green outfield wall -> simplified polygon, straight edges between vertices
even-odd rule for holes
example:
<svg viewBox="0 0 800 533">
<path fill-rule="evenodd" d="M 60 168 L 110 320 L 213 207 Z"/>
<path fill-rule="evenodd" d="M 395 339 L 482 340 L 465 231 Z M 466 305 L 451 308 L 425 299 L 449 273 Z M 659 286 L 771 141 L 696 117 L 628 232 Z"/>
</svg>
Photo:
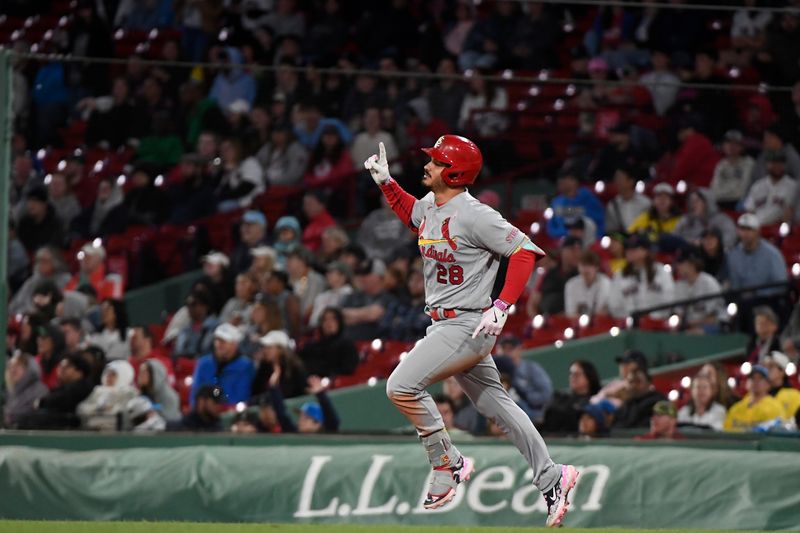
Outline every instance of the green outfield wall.
<svg viewBox="0 0 800 533">
<path fill-rule="evenodd" d="M 516 449 L 508 444 L 464 443 L 462 451 L 475 459 L 478 469 L 470 482 L 463 486 L 453 504 L 438 512 L 421 509 L 429 471 L 422 448 L 415 442 L 399 444 L 232 446 L 191 446 L 169 449 L 135 448 L 81 452 L 13 446 L 0 447 L 0 517 L 16 519 L 163 520 L 240 522 L 375 523 L 530 526 L 544 524 L 545 510 L 541 496 L 531 484 L 531 473 Z M 555 460 L 577 464 L 582 470 L 566 525 L 580 527 L 668 527 L 781 530 L 800 529 L 800 462 L 796 453 L 684 448 L 665 446 L 565 446 L 557 444 L 550 448 Z"/>
</svg>

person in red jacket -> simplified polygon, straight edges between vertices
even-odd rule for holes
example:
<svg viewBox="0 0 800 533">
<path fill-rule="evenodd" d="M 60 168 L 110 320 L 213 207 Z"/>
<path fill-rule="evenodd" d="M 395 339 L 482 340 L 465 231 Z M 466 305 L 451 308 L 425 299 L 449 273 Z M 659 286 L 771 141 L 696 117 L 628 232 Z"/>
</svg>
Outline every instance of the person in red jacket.
<svg viewBox="0 0 800 533">
<path fill-rule="evenodd" d="M 302 239 L 302 245 L 314 252 L 320 248 L 323 232 L 328 228 L 336 225 L 335 219 L 331 216 L 326 207 L 323 194 L 318 191 L 310 191 L 303 197 L 303 210 L 309 222 L 303 230 Z"/>
<path fill-rule="evenodd" d="M 103 301 L 110 298 L 120 299 L 124 291 L 122 280 L 118 275 L 107 275 L 104 263 L 106 252 L 102 246 L 89 243 L 83 246 L 78 254 L 81 269 L 70 280 L 64 288 L 64 292 L 75 291 L 82 285 L 91 285 L 97 293 L 97 301 Z"/>
<path fill-rule="evenodd" d="M 680 145 L 675 154 L 674 161 L 668 181 L 676 183 L 682 179 L 689 184 L 697 186 L 708 187 L 714 172 L 717 163 L 721 157 L 712 144 L 708 137 L 699 132 L 691 121 L 686 121 L 678 131 L 678 138 Z"/>
</svg>

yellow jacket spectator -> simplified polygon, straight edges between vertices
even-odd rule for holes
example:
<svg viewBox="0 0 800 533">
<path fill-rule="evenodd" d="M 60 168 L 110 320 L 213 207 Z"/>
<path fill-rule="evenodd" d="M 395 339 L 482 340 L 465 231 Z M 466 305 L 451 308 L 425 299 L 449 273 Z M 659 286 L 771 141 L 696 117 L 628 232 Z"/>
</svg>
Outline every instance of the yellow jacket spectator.
<svg viewBox="0 0 800 533">
<path fill-rule="evenodd" d="M 754 365 L 748 381 L 749 392 L 745 397 L 730 408 L 724 423 L 724 430 L 729 431 L 745 432 L 755 430 L 759 425 L 768 424 L 777 419 L 784 420 L 784 409 L 780 402 L 769 395 L 770 384 L 768 378 L 768 371 L 766 367 L 759 365 Z"/>
<path fill-rule="evenodd" d="M 669 183 L 660 183 L 653 188 L 653 202 L 651 207 L 637 216 L 628 227 L 628 232 L 632 234 L 637 233 L 646 233 L 652 242 L 658 242 L 661 236 L 673 232 L 681 216 L 680 212 L 674 204 L 673 198 L 675 191 Z"/>
<path fill-rule="evenodd" d="M 770 395 L 780 403 L 784 410 L 784 418 L 792 421 L 800 408 L 800 390 L 795 389 L 790 386 L 786 373 L 786 369 L 790 362 L 789 357 L 780 351 L 773 351 L 764 358 L 764 365 L 768 371 L 768 377 L 770 385 Z"/>
</svg>

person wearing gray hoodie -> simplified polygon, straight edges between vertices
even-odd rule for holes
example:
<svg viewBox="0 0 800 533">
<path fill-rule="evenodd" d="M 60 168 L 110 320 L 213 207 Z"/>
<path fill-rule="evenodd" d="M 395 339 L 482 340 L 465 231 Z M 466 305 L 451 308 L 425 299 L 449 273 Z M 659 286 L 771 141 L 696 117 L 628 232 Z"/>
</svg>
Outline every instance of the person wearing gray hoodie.
<svg viewBox="0 0 800 533">
<path fill-rule="evenodd" d="M 161 416 L 168 421 L 176 421 L 181 418 L 180 401 L 177 392 L 172 388 L 168 382 L 168 373 L 166 368 L 162 362 L 156 359 L 148 359 L 142 363 L 139 372 L 138 381 L 138 385 L 142 395 L 147 397 L 156 407 L 160 412 Z"/>
<path fill-rule="evenodd" d="M 34 310 L 33 299 L 34 290 L 42 281 L 51 280 L 60 290 L 66 285 L 70 278 L 70 274 L 62 260 L 61 253 L 54 247 L 45 246 L 37 250 L 35 254 L 33 274 L 27 279 L 17 291 L 9 303 L 8 311 L 9 315 L 28 313 Z"/>
<path fill-rule="evenodd" d="M 721 232 L 724 249 L 728 250 L 736 243 L 737 237 L 736 226 L 729 216 L 719 211 L 713 194 L 708 188 L 698 188 L 689 194 L 687 213 L 679 220 L 674 233 L 691 244 L 697 244 L 700 240 L 704 231 L 711 228 L 716 228 Z"/>
<path fill-rule="evenodd" d="M 5 426 L 13 428 L 21 418 L 33 412 L 35 402 L 49 393 L 49 388 L 41 381 L 41 370 L 34 357 L 19 352 L 10 360 L 6 369 L 5 376 L 7 395 L 3 411 Z"/>
</svg>

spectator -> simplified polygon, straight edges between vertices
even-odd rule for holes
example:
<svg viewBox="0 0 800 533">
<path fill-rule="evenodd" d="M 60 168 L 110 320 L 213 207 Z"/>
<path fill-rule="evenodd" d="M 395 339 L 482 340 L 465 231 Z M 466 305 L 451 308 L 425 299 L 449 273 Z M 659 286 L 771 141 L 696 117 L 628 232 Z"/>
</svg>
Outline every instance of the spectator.
<svg viewBox="0 0 800 533">
<path fill-rule="evenodd" d="M 439 137 L 450 132 L 446 123 L 440 119 L 433 116 L 427 99 L 423 97 L 418 97 L 409 101 L 405 109 L 406 114 L 405 129 L 405 146 L 408 151 L 414 151 L 434 144 Z M 386 120 L 386 110 L 384 110 L 384 120 Z"/>
<path fill-rule="evenodd" d="M 399 219 L 392 211 L 384 197 L 381 196 L 381 207 L 368 214 L 362 222 L 357 235 L 357 241 L 364 249 L 368 257 L 388 261 L 396 249 L 410 240 L 412 233 Z"/>
<path fill-rule="evenodd" d="M 261 245 L 251 249 L 252 261 L 250 268 L 246 273 L 252 276 L 256 282 L 256 288 L 263 288 L 265 283 L 272 274 L 277 260 L 277 253 L 273 247 Z"/>
<path fill-rule="evenodd" d="M 354 164 L 347 147 L 344 143 L 336 126 L 328 125 L 323 128 L 320 139 L 311 153 L 308 165 L 308 170 L 304 177 L 304 184 L 312 188 L 335 185 L 354 173 Z"/>
<path fill-rule="evenodd" d="M 308 166 L 309 154 L 306 148 L 299 143 L 294 137 L 291 124 L 282 120 L 274 125 L 270 134 L 270 141 L 262 146 L 257 152 L 256 157 L 264 171 L 264 180 L 270 185 L 281 185 L 290 186 L 299 185 Z"/>
<path fill-rule="evenodd" d="M 659 243 L 661 248 L 668 247 L 667 236 L 674 232 L 680 219 L 681 214 L 674 201 L 674 188 L 669 183 L 658 183 L 653 189 L 653 202 L 651 207 L 637 216 L 627 228 L 628 233 L 645 233 L 652 242 Z"/>
<path fill-rule="evenodd" d="M 202 264 L 203 276 L 195 283 L 195 287 L 208 292 L 210 296 L 210 301 L 213 313 L 218 314 L 224 304 L 233 294 L 233 280 L 229 272 L 230 262 L 228 256 L 221 252 L 213 250 L 201 258 Z"/>
<path fill-rule="evenodd" d="M 380 142 L 384 143 L 386 149 L 387 159 L 391 162 L 390 167 L 390 172 L 396 176 L 402 173 L 402 168 L 396 161 L 399 156 L 399 151 L 394 137 L 391 133 L 381 129 L 380 114 L 380 109 L 376 107 L 371 107 L 364 110 L 363 121 L 364 130 L 355 136 L 350 152 L 352 156 L 351 160 L 359 163 L 355 169 L 359 169 L 360 163 L 368 158 L 375 152 L 375 148 Z"/>
<path fill-rule="evenodd" d="M 149 327 L 145 326 L 137 326 L 130 329 L 129 335 L 130 353 L 128 360 L 134 370 L 135 377 L 139 375 L 141 365 L 150 360 L 158 360 L 165 370 L 165 375 L 168 375 L 170 379 L 174 381 L 175 374 L 171 358 L 165 354 L 162 348 L 155 346 L 155 340 Z"/>
<path fill-rule="evenodd" d="M 159 359 L 148 359 L 141 364 L 137 380 L 137 384 L 143 396 L 148 398 L 162 417 L 168 421 L 174 421 L 180 419 L 180 400 L 177 393 L 169 383 L 168 367 Z"/>
<path fill-rule="evenodd" d="M 522 358 L 522 343 L 519 338 L 512 336 L 507 336 L 500 340 L 500 348 L 495 355 L 495 359 L 508 358 L 513 368 L 513 374 L 511 378 L 511 384 L 514 389 L 531 409 L 530 416 L 535 423 L 540 423 L 544 418 L 545 410 L 553 398 L 553 386 L 549 376 L 542 366 L 534 361 Z"/>
<path fill-rule="evenodd" d="M 241 141 L 235 138 L 228 138 L 222 142 L 221 147 L 222 173 L 220 181 L 215 191 L 215 196 L 218 203 L 216 208 L 220 211 L 225 212 L 250 206 L 254 199 L 263 192 L 264 188 L 263 172 L 257 158 L 245 155 Z"/>
<path fill-rule="evenodd" d="M 716 165 L 711 183 L 710 189 L 720 206 L 724 207 L 735 208 L 737 204 L 746 195 L 754 168 L 755 162 L 752 157 L 744 153 L 743 135 L 737 130 L 731 130 L 725 133 L 722 149 L 724 156 Z"/>
<path fill-rule="evenodd" d="M 742 48 L 755 51 L 763 49 L 765 42 L 767 28 L 772 20 L 772 13 L 768 11 L 764 11 L 757 9 L 757 2 L 754 0 L 745 0 L 744 6 L 735 12 L 733 17 L 730 36 L 732 43 L 735 48 Z"/>
<path fill-rule="evenodd" d="M 741 432 L 764 430 L 777 423 L 781 423 L 784 417 L 784 407 L 777 399 L 770 396 L 769 370 L 765 367 L 760 365 L 754 365 L 748 378 L 748 394 L 741 400 L 729 408 L 724 424 L 724 431 Z"/>
<path fill-rule="evenodd" d="M 225 404 L 231 405 L 249 400 L 251 393 L 251 386 L 255 369 L 252 362 L 239 354 L 239 344 L 243 339 L 243 335 L 236 327 L 229 324 L 220 324 L 214 331 L 213 348 L 211 352 L 199 358 L 194 373 L 190 401 L 191 406 L 196 405 L 198 391 L 205 385 L 213 385 L 220 386 L 225 391 L 224 400 Z"/>
<path fill-rule="evenodd" d="M 688 209 L 686 214 L 679 220 L 674 233 L 691 244 L 698 244 L 702 234 L 707 229 L 716 228 L 721 232 L 724 250 L 729 250 L 736 242 L 736 229 L 732 220 L 725 214 L 719 211 L 714 197 L 710 190 L 703 188 L 697 188 L 688 195 Z"/>
<path fill-rule="evenodd" d="M 5 379 L 7 395 L 3 406 L 4 426 L 8 428 L 14 428 L 20 420 L 24 418 L 34 411 L 36 402 L 48 394 L 49 389 L 41 380 L 41 370 L 34 357 L 19 352 L 9 360 L 5 372 Z"/>
<path fill-rule="evenodd" d="M 294 216 L 283 216 L 277 220 L 274 231 L 274 248 L 277 253 L 277 260 L 275 264 L 276 269 L 281 270 L 285 270 L 286 257 L 289 251 L 300 244 L 302 235 L 300 223 Z"/>
<path fill-rule="evenodd" d="M 454 426 L 473 435 L 483 435 L 486 431 L 486 420 L 477 410 L 474 405 L 466 395 L 455 377 L 449 377 L 443 383 L 443 394 L 452 402 L 455 407 Z"/>
<path fill-rule="evenodd" d="M 600 391 L 591 398 L 591 403 L 598 403 L 604 400 L 610 401 L 615 408 L 619 408 L 627 397 L 628 382 L 626 377 L 632 370 L 641 369 L 647 371 L 648 367 L 648 363 L 646 357 L 641 351 L 635 350 L 627 350 L 623 355 L 615 358 L 615 361 L 618 365 L 618 376 L 602 387 Z"/>
<path fill-rule="evenodd" d="M 508 39 L 508 46 L 510 50 L 511 56 L 518 68 L 531 69 L 541 69 L 550 67 L 554 65 L 555 53 L 554 48 L 557 40 L 561 35 L 556 21 L 550 14 L 544 4 L 530 4 L 528 8 L 527 16 L 519 19 L 515 29 Z"/>
<path fill-rule="evenodd" d="M 565 220 L 569 218 L 579 218 L 587 216 L 595 223 L 598 235 L 605 235 L 604 216 L 602 204 L 588 188 L 580 186 L 580 182 L 574 170 L 568 166 L 560 171 L 558 179 L 558 188 L 559 194 L 551 201 L 552 216 L 548 221 L 547 227 L 548 235 L 554 238 L 562 238 L 566 233 Z"/>
<path fill-rule="evenodd" d="M 557 263 L 543 274 L 537 278 L 535 287 L 531 292 L 527 304 L 527 310 L 530 317 L 540 313 L 549 315 L 563 313 L 565 309 L 565 289 L 568 281 L 578 275 L 579 262 L 582 251 L 582 241 L 576 237 L 566 237 L 563 241 Z"/>
<path fill-rule="evenodd" d="M 659 401 L 666 401 L 666 397 L 653 387 L 650 376 L 646 369 L 637 367 L 626 374 L 628 398 L 616 413 L 614 427 L 619 428 L 640 428 L 649 426 L 654 407 Z"/>
<path fill-rule="evenodd" d="M 215 329 L 220 325 L 217 317 L 213 314 L 209 295 L 206 291 L 194 290 L 187 297 L 185 304 L 188 312 L 189 324 L 180 329 L 175 340 L 173 357 L 184 357 L 195 359 L 208 352 L 212 349 Z"/>
<path fill-rule="evenodd" d="M 574 317 L 585 314 L 591 316 L 608 314 L 608 306 L 610 298 L 611 281 L 604 273 L 600 272 L 600 258 L 594 251 L 586 251 L 581 254 L 578 264 L 578 275 L 569 279 L 564 286 L 564 311 L 567 316 Z"/>
<path fill-rule="evenodd" d="M 781 151 L 767 152 L 766 157 L 768 175 L 754 182 L 744 201 L 744 208 L 757 216 L 760 224 L 767 225 L 785 221 L 791 222 L 794 216 L 792 204 L 795 198 L 797 187 L 795 180 L 785 174 L 786 155 Z"/>
<path fill-rule="evenodd" d="M 161 224 L 166 220 L 169 209 L 168 199 L 164 192 L 151 175 L 150 171 L 143 168 L 138 168 L 133 173 L 130 180 L 130 187 L 126 193 L 124 203 L 128 218 L 128 222 L 132 225 L 152 226 Z"/>
<path fill-rule="evenodd" d="M 321 238 L 322 234 L 328 227 L 335 226 L 336 222 L 327 210 L 324 195 L 318 191 L 309 191 L 303 197 L 303 212 L 307 218 L 308 222 L 302 234 L 302 244 L 307 248 L 313 252 L 317 251 L 321 244 Z"/>
<path fill-rule="evenodd" d="M 652 70 L 640 77 L 640 83 L 647 88 L 651 95 L 654 109 L 659 116 L 666 116 L 676 101 L 680 87 L 680 78 L 670 70 L 670 55 L 668 50 L 656 48 L 651 51 L 651 58 Z"/>
<path fill-rule="evenodd" d="M 707 229 L 701 234 L 700 249 L 700 256 L 704 265 L 704 272 L 714 276 L 721 285 L 727 285 L 729 274 L 727 259 L 723 245 L 722 234 L 718 228 L 713 227 Z"/>
<path fill-rule="evenodd" d="M 58 386 L 59 366 L 65 355 L 65 346 L 64 337 L 59 328 L 49 324 L 37 327 L 36 334 L 36 361 L 41 370 L 42 380 L 49 390 L 53 390 Z"/>
<path fill-rule="evenodd" d="M 197 154 L 185 154 L 181 161 L 179 169 L 181 181 L 169 188 L 167 192 L 172 206 L 168 219 L 169 224 L 185 224 L 213 213 L 215 209 L 214 185 L 206 170 L 207 162 L 204 157 Z"/>
<path fill-rule="evenodd" d="M 605 401 L 598 404 L 594 404 L 590 403 L 583 406 L 580 411 L 580 417 L 578 421 L 578 432 L 581 437 L 587 438 L 604 437 L 608 435 L 614 409 L 610 402 Z"/>
<path fill-rule="evenodd" d="M 337 432 L 339 427 L 339 419 L 335 409 L 332 403 L 325 392 L 325 387 L 319 377 L 313 376 L 309 378 L 309 393 L 314 394 L 317 398 L 319 402 L 306 402 L 300 408 L 299 417 L 297 427 L 297 432 L 305 434 L 322 433 L 322 432 L 331 433 Z"/>
<path fill-rule="evenodd" d="M 569 368 L 569 389 L 565 391 L 556 391 L 545 413 L 544 422 L 542 426 L 543 431 L 574 433 L 578 431 L 581 412 L 589 403 L 591 397 L 600 391 L 600 379 L 596 368 L 590 361 L 578 360 L 572 363 Z"/>
<path fill-rule="evenodd" d="M 629 168 L 618 168 L 614 175 L 614 181 L 618 194 L 610 200 L 606 207 L 605 222 L 606 231 L 626 231 L 638 217 L 650 207 L 651 203 L 649 199 L 636 191 L 636 179 L 633 174 L 633 170 Z"/>
<path fill-rule="evenodd" d="M 296 247 L 287 254 L 286 272 L 289 276 L 289 280 L 300 303 L 300 308 L 303 320 L 306 324 L 311 313 L 314 299 L 325 290 L 326 286 L 325 278 L 311 267 L 313 260 L 311 253 L 306 249 L 302 247 Z"/>
<path fill-rule="evenodd" d="M 474 132 L 480 137 L 493 137 L 499 135 L 507 129 L 509 124 L 509 118 L 506 113 L 508 106 L 508 96 L 504 88 L 496 86 L 493 82 L 487 81 L 481 73 L 475 71 L 468 81 L 468 90 L 462 102 L 459 117 L 458 129 L 462 131 Z"/>
<path fill-rule="evenodd" d="M 351 294 L 353 291 L 350 281 L 351 272 L 348 266 L 341 262 L 337 261 L 330 264 L 327 269 L 326 278 L 328 288 L 315 297 L 309 322 L 310 327 L 317 327 L 320 323 L 320 319 L 327 308 L 339 309 L 345 297 Z"/>
<path fill-rule="evenodd" d="M 321 314 L 320 323 L 317 329 L 315 340 L 308 343 L 301 349 L 299 355 L 309 374 L 321 376 L 351 375 L 355 370 L 359 362 L 359 355 L 353 342 L 343 336 L 344 326 L 344 319 L 340 310 L 335 308 L 326 308 Z"/>
<path fill-rule="evenodd" d="M 637 436 L 636 440 L 680 439 L 684 438 L 677 428 L 677 410 L 673 403 L 668 400 L 664 400 L 656 402 L 652 409 L 652 415 L 650 419 L 650 431 L 643 435 Z"/>
<path fill-rule="evenodd" d="M 766 358 L 772 353 L 781 349 L 779 336 L 780 324 L 778 317 L 772 309 L 768 306 L 758 306 L 753 310 L 754 320 L 754 330 L 755 334 L 751 337 L 747 347 L 748 361 L 753 364 L 764 364 Z"/>
<path fill-rule="evenodd" d="M 635 174 L 641 172 L 645 157 L 644 151 L 633 144 L 632 137 L 632 129 L 630 124 L 623 122 L 619 122 L 612 127 L 608 129 L 608 144 L 601 149 L 589 166 L 589 175 L 594 179 L 605 181 L 615 179 L 616 172 L 621 169 L 635 182 L 636 178 Z"/>
<path fill-rule="evenodd" d="M 386 265 L 377 258 L 363 262 L 356 271 L 355 283 L 356 291 L 345 297 L 342 303 L 342 310 L 346 325 L 345 336 L 353 340 L 361 340 L 378 338 L 380 331 L 380 322 L 387 308 L 392 302 L 393 298 L 386 293 L 384 286 L 384 276 L 386 272 Z"/>
<path fill-rule="evenodd" d="M 303 394 L 306 390 L 307 374 L 302 362 L 294 351 L 294 343 L 284 331 L 274 330 L 259 339 L 261 348 L 254 358 L 258 366 L 252 379 L 252 390 L 255 395 L 265 392 L 270 387 L 279 388 L 284 398 L 292 398 Z"/>
<path fill-rule="evenodd" d="M 254 78 L 244 70 L 242 53 L 236 48 L 229 46 L 219 51 L 216 61 L 227 66 L 221 69 L 214 79 L 208 96 L 222 109 L 228 109 L 235 101 L 244 100 L 250 108 L 255 104 L 256 93 L 256 83 Z"/>
<path fill-rule="evenodd" d="M 676 183 L 682 180 L 689 184 L 700 187 L 707 187 L 713 175 L 716 165 L 720 158 L 708 137 L 699 132 L 691 120 L 686 120 L 679 126 L 678 135 L 679 146 L 675 153 L 673 165 L 669 177 L 670 182 Z"/>
<path fill-rule="evenodd" d="M 89 380 L 90 367 L 87 361 L 78 356 L 71 356 L 58 363 L 58 385 L 35 403 L 36 408 L 33 412 L 19 420 L 19 429 L 66 429 L 78 427 L 79 421 L 75 414 L 76 408 L 92 391 L 94 384 Z"/>
<path fill-rule="evenodd" d="M 63 226 L 59 221 L 55 209 L 48 202 L 47 190 L 39 186 L 27 193 L 25 214 L 20 219 L 15 232 L 29 254 L 41 247 L 49 245 L 60 247 L 63 243 L 64 237 L 62 230 Z"/>
<path fill-rule="evenodd" d="M 520 13 L 518 7 L 513 3 L 502 2 L 494 5 L 489 17 L 479 19 L 469 32 L 463 45 L 463 51 L 459 57 L 459 66 L 464 70 L 478 68 L 493 68 L 506 65 L 509 52 L 506 47 L 507 43 L 506 39 L 512 34 L 520 19 Z"/>
<path fill-rule="evenodd" d="M 701 367 L 697 374 L 698 377 L 704 377 L 708 379 L 712 389 L 712 395 L 715 401 L 727 409 L 728 409 L 740 399 L 732 390 L 728 382 L 729 378 L 724 366 L 718 361 L 711 363 L 707 363 Z"/>
<path fill-rule="evenodd" d="M 529 404 L 527 399 L 521 393 L 515 389 L 513 382 L 515 372 L 515 368 L 513 363 L 509 357 L 496 357 L 494 360 L 500 379 L 501 384 L 508 393 L 511 398 L 530 419 L 541 423 L 542 411 Z M 489 419 L 488 429 L 488 433 L 493 436 L 497 436 L 502 438 L 502 430 L 493 419 Z"/>
<path fill-rule="evenodd" d="M 790 363 L 789 357 L 779 351 L 775 351 L 764 358 L 764 365 L 768 371 L 768 379 L 770 386 L 770 395 L 776 399 L 782 406 L 784 411 L 784 420 L 789 421 L 794 420 L 800 406 L 800 391 L 792 387 L 786 372 L 787 368 Z"/>
<path fill-rule="evenodd" d="M 238 326 L 244 325 L 248 321 L 250 317 L 255 296 L 258 291 L 259 285 L 257 278 L 252 274 L 248 272 L 242 272 L 236 278 L 234 296 L 227 301 L 223 307 L 219 318 L 221 322 L 228 322 Z"/>
<path fill-rule="evenodd" d="M 584 217 L 574 219 L 570 218 L 565 220 L 565 226 L 567 230 L 567 237 L 574 237 L 580 239 L 583 247 L 586 248 L 592 246 L 597 240 L 596 228 L 593 221 L 589 218 L 584 216 Z"/>
<path fill-rule="evenodd" d="M 138 433 L 146 432 L 148 433 L 164 431 L 166 428 L 166 421 L 157 410 L 150 400 L 144 396 L 139 396 L 130 400 L 127 405 L 125 410 L 125 414 L 133 432 Z"/>
<path fill-rule="evenodd" d="M 127 360 L 130 355 L 130 346 L 127 339 L 128 329 L 128 318 L 125 303 L 121 300 L 106 300 L 101 305 L 101 318 L 103 327 L 100 332 L 88 335 L 86 339 L 87 344 L 96 346 L 102 349 L 109 360 L 117 360 L 122 359 Z"/>
<path fill-rule="evenodd" d="M 112 178 L 100 180 L 97 186 L 97 195 L 92 205 L 82 211 L 80 215 L 74 219 L 71 225 L 72 233 L 83 238 L 105 237 L 125 232 L 128 223 L 124 200 L 123 191 Z"/>
<path fill-rule="evenodd" d="M 12 294 L 23 283 L 29 269 L 29 260 L 28 253 L 16 235 L 16 228 L 12 220 L 9 219 L 8 223 L 7 254 L 8 260 L 6 281 Z"/>
<path fill-rule="evenodd" d="M 730 91 L 726 87 L 729 83 L 729 78 L 717 73 L 716 68 L 716 63 L 719 59 L 716 50 L 709 48 L 701 48 L 695 54 L 694 71 L 684 78 L 687 82 L 712 85 L 717 87 L 706 87 L 695 90 L 688 94 L 683 93 L 683 108 L 697 115 L 689 120 L 696 120 L 702 124 L 710 137 L 716 140 L 722 137 L 723 133 L 732 126 L 736 116 L 733 98 Z M 702 184 L 707 187 L 707 181 Z"/>
<path fill-rule="evenodd" d="M 296 337 L 300 335 L 302 324 L 302 314 L 300 308 L 300 301 L 294 293 L 290 284 L 286 273 L 281 271 L 274 271 L 267 281 L 265 294 L 275 302 L 282 329 L 286 330 L 291 336 Z M 255 303 L 259 302 L 258 295 Z"/>
<path fill-rule="evenodd" d="M 231 255 L 230 263 L 232 272 L 238 274 L 248 270 L 252 261 L 252 256 L 251 252 L 255 247 L 269 244 L 267 234 L 267 219 L 261 211 L 255 210 L 247 210 L 242 217 L 239 229 L 240 241 L 235 247 Z"/>
<path fill-rule="evenodd" d="M 626 317 L 639 310 L 655 307 L 673 301 L 675 294 L 674 282 L 671 273 L 667 271 L 664 265 L 654 260 L 650 242 L 644 234 L 637 234 L 629 237 L 625 244 L 625 250 L 627 265 L 622 271 L 615 274 L 612 281 L 609 311 L 614 317 Z M 652 316 L 663 316 L 665 311 L 652 312 Z"/>
<path fill-rule="evenodd" d="M 691 396 L 688 402 L 678 410 L 677 418 L 678 424 L 694 426 L 721 431 L 726 415 L 726 407 L 716 401 L 711 380 L 699 372 L 692 380 L 691 387 Z"/>
<path fill-rule="evenodd" d="M 112 148 L 116 148 L 126 145 L 129 140 L 140 137 L 141 131 L 141 122 L 137 105 L 131 94 L 130 84 L 125 77 L 117 77 L 112 81 L 111 95 L 92 98 L 85 98 L 78 102 L 77 108 L 82 111 L 84 117 L 88 116 L 86 139 L 87 144 L 92 145 L 100 144 Z"/>
<path fill-rule="evenodd" d="M 129 362 L 122 360 L 108 362 L 101 375 L 101 384 L 94 387 L 90 395 L 77 406 L 76 412 L 81 419 L 84 428 L 93 429 L 118 429 L 118 419 L 125 410 L 129 401 L 137 396 L 138 392 L 134 385 L 134 371 Z"/>
<path fill-rule="evenodd" d="M 244 332 L 244 339 L 240 347 L 241 354 L 251 358 L 260 348 L 259 339 L 271 331 L 284 329 L 286 328 L 282 311 L 277 299 L 271 295 L 263 293 L 259 293 L 255 295 L 253 304 L 250 313 L 244 325 L 238 328 Z"/>
<path fill-rule="evenodd" d="M 755 215 L 747 213 L 740 216 L 737 222 L 740 243 L 727 254 L 727 262 L 730 275 L 730 284 L 732 289 L 738 289 L 772 283 L 785 282 L 788 278 L 784 259 L 778 248 L 760 237 L 760 222 Z M 757 295 L 781 294 L 784 289 L 779 287 L 775 289 L 758 291 Z"/>
<path fill-rule="evenodd" d="M 279 392 L 278 389 L 270 389 L 269 392 L 255 396 L 250 400 L 249 405 L 258 407 L 258 413 L 254 416 L 245 416 L 240 419 L 238 415 L 231 427 L 233 433 L 251 434 L 256 433 L 284 433 L 284 427 L 288 427 L 293 424 L 286 410 L 286 405 L 282 402 L 275 402 L 273 398 Z M 279 406 L 283 411 L 278 411 Z"/>
<path fill-rule="evenodd" d="M 318 104 L 312 101 L 308 101 L 300 104 L 297 109 L 297 117 L 300 121 L 296 123 L 294 130 L 295 135 L 299 143 L 309 150 L 314 149 L 318 143 L 326 126 L 333 126 L 338 130 L 341 141 L 344 145 L 349 145 L 352 140 L 352 135 L 348 128 L 341 120 L 334 118 L 323 117 Z"/>
<path fill-rule="evenodd" d="M 691 251 L 680 254 L 676 262 L 677 271 L 680 278 L 675 285 L 675 300 L 697 300 L 697 301 L 677 310 L 681 318 L 681 327 L 691 333 L 716 333 L 720 331 L 719 323 L 725 313 L 725 300 L 721 297 L 712 299 L 698 300 L 697 299 L 708 296 L 721 294 L 722 290 L 720 285 L 714 277 L 703 271 L 703 261 L 696 253 Z"/>
<path fill-rule="evenodd" d="M 9 315 L 26 313 L 33 311 L 33 290 L 44 281 L 51 281 L 59 289 L 63 289 L 69 280 L 70 276 L 63 262 L 60 251 L 56 248 L 46 246 L 38 249 L 35 254 L 33 274 L 28 278 L 16 292 L 9 303 L 8 310 Z"/>
<path fill-rule="evenodd" d="M 86 331 L 91 330 L 91 325 L 87 319 L 76 318 L 78 316 L 63 316 L 59 321 L 60 327 L 65 339 L 65 349 L 66 353 L 71 354 L 77 353 L 86 347 L 84 336 Z M 72 297 L 84 297 L 83 294 L 74 292 L 65 294 L 65 303 Z M 78 314 L 84 317 L 85 311 Z"/>
<path fill-rule="evenodd" d="M 412 270 L 408 273 L 407 280 L 403 287 L 403 276 L 396 268 L 392 267 L 388 271 L 386 279 L 393 275 L 399 282 L 395 290 L 389 292 L 395 294 L 395 301 L 388 306 L 382 320 L 381 328 L 388 339 L 414 341 L 425 336 L 426 331 L 431 323 L 430 317 L 425 312 L 425 283 L 422 271 L 417 269 Z"/>
<path fill-rule="evenodd" d="M 459 73 L 455 61 L 449 57 L 444 57 L 439 61 L 436 72 L 443 77 L 427 90 L 427 98 L 429 107 L 435 114 L 436 118 L 447 124 L 449 131 L 457 131 L 461 107 L 466 94 L 466 90 L 462 82 L 455 78 Z M 459 19 L 455 26 L 445 38 L 446 45 L 456 31 L 458 27 L 464 28 L 472 26 L 472 19 L 468 20 L 466 26 L 463 20 Z M 456 18 L 469 12 L 471 6 L 468 2 L 460 1 L 456 7 Z M 356 156 L 357 161 L 362 160 Z"/>
<path fill-rule="evenodd" d="M 195 401 L 192 409 L 188 414 L 184 415 L 178 423 L 167 423 L 167 431 L 217 432 L 223 431 L 220 419 L 221 404 L 225 403 L 226 396 L 222 388 L 216 385 L 203 385 L 198 388 L 194 397 Z"/>
<path fill-rule="evenodd" d="M 759 155 L 753 168 L 750 182 L 754 182 L 768 175 L 769 157 L 776 153 L 782 153 L 785 157 L 785 173 L 796 180 L 800 178 L 800 156 L 795 147 L 787 142 L 784 132 L 780 129 L 776 127 L 770 127 L 765 130 L 763 135 L 762 150 Z"/>
<path fill-rule="evenodd" d="M 326 227 L 321 236 L 321 245 L 317 252 L 316 257 L 318 264 L 327 265 L 334 261 L 338 260 L 344 250 L 349 244 L 349 237 L 346 231 L 340 225 Z"/>
<path fill-rule="evenodd" d="M 443 421 L 444 427 L 451 436 L 455 435 L 461 437 L 468 435 L 469 434 L 465 431 L 454 426 L 455 409 L 456 410 L 453 400 L 443 394 L 437 394 L 432 396 L 432 398 Z"/>
<path fill-rule="evenodd" d="M 56 215 L 61 224 L 61 227 L 69 227 L 73 219 L 79 215 L 81 211 L 81 206 L 76 197 L 71 191 L 70 186 L 64 173 L 60 172 L 56 172 L 49 175 L 45 179 L 48 195 L 49 204 L 53 206 Z"/>
</svg>

